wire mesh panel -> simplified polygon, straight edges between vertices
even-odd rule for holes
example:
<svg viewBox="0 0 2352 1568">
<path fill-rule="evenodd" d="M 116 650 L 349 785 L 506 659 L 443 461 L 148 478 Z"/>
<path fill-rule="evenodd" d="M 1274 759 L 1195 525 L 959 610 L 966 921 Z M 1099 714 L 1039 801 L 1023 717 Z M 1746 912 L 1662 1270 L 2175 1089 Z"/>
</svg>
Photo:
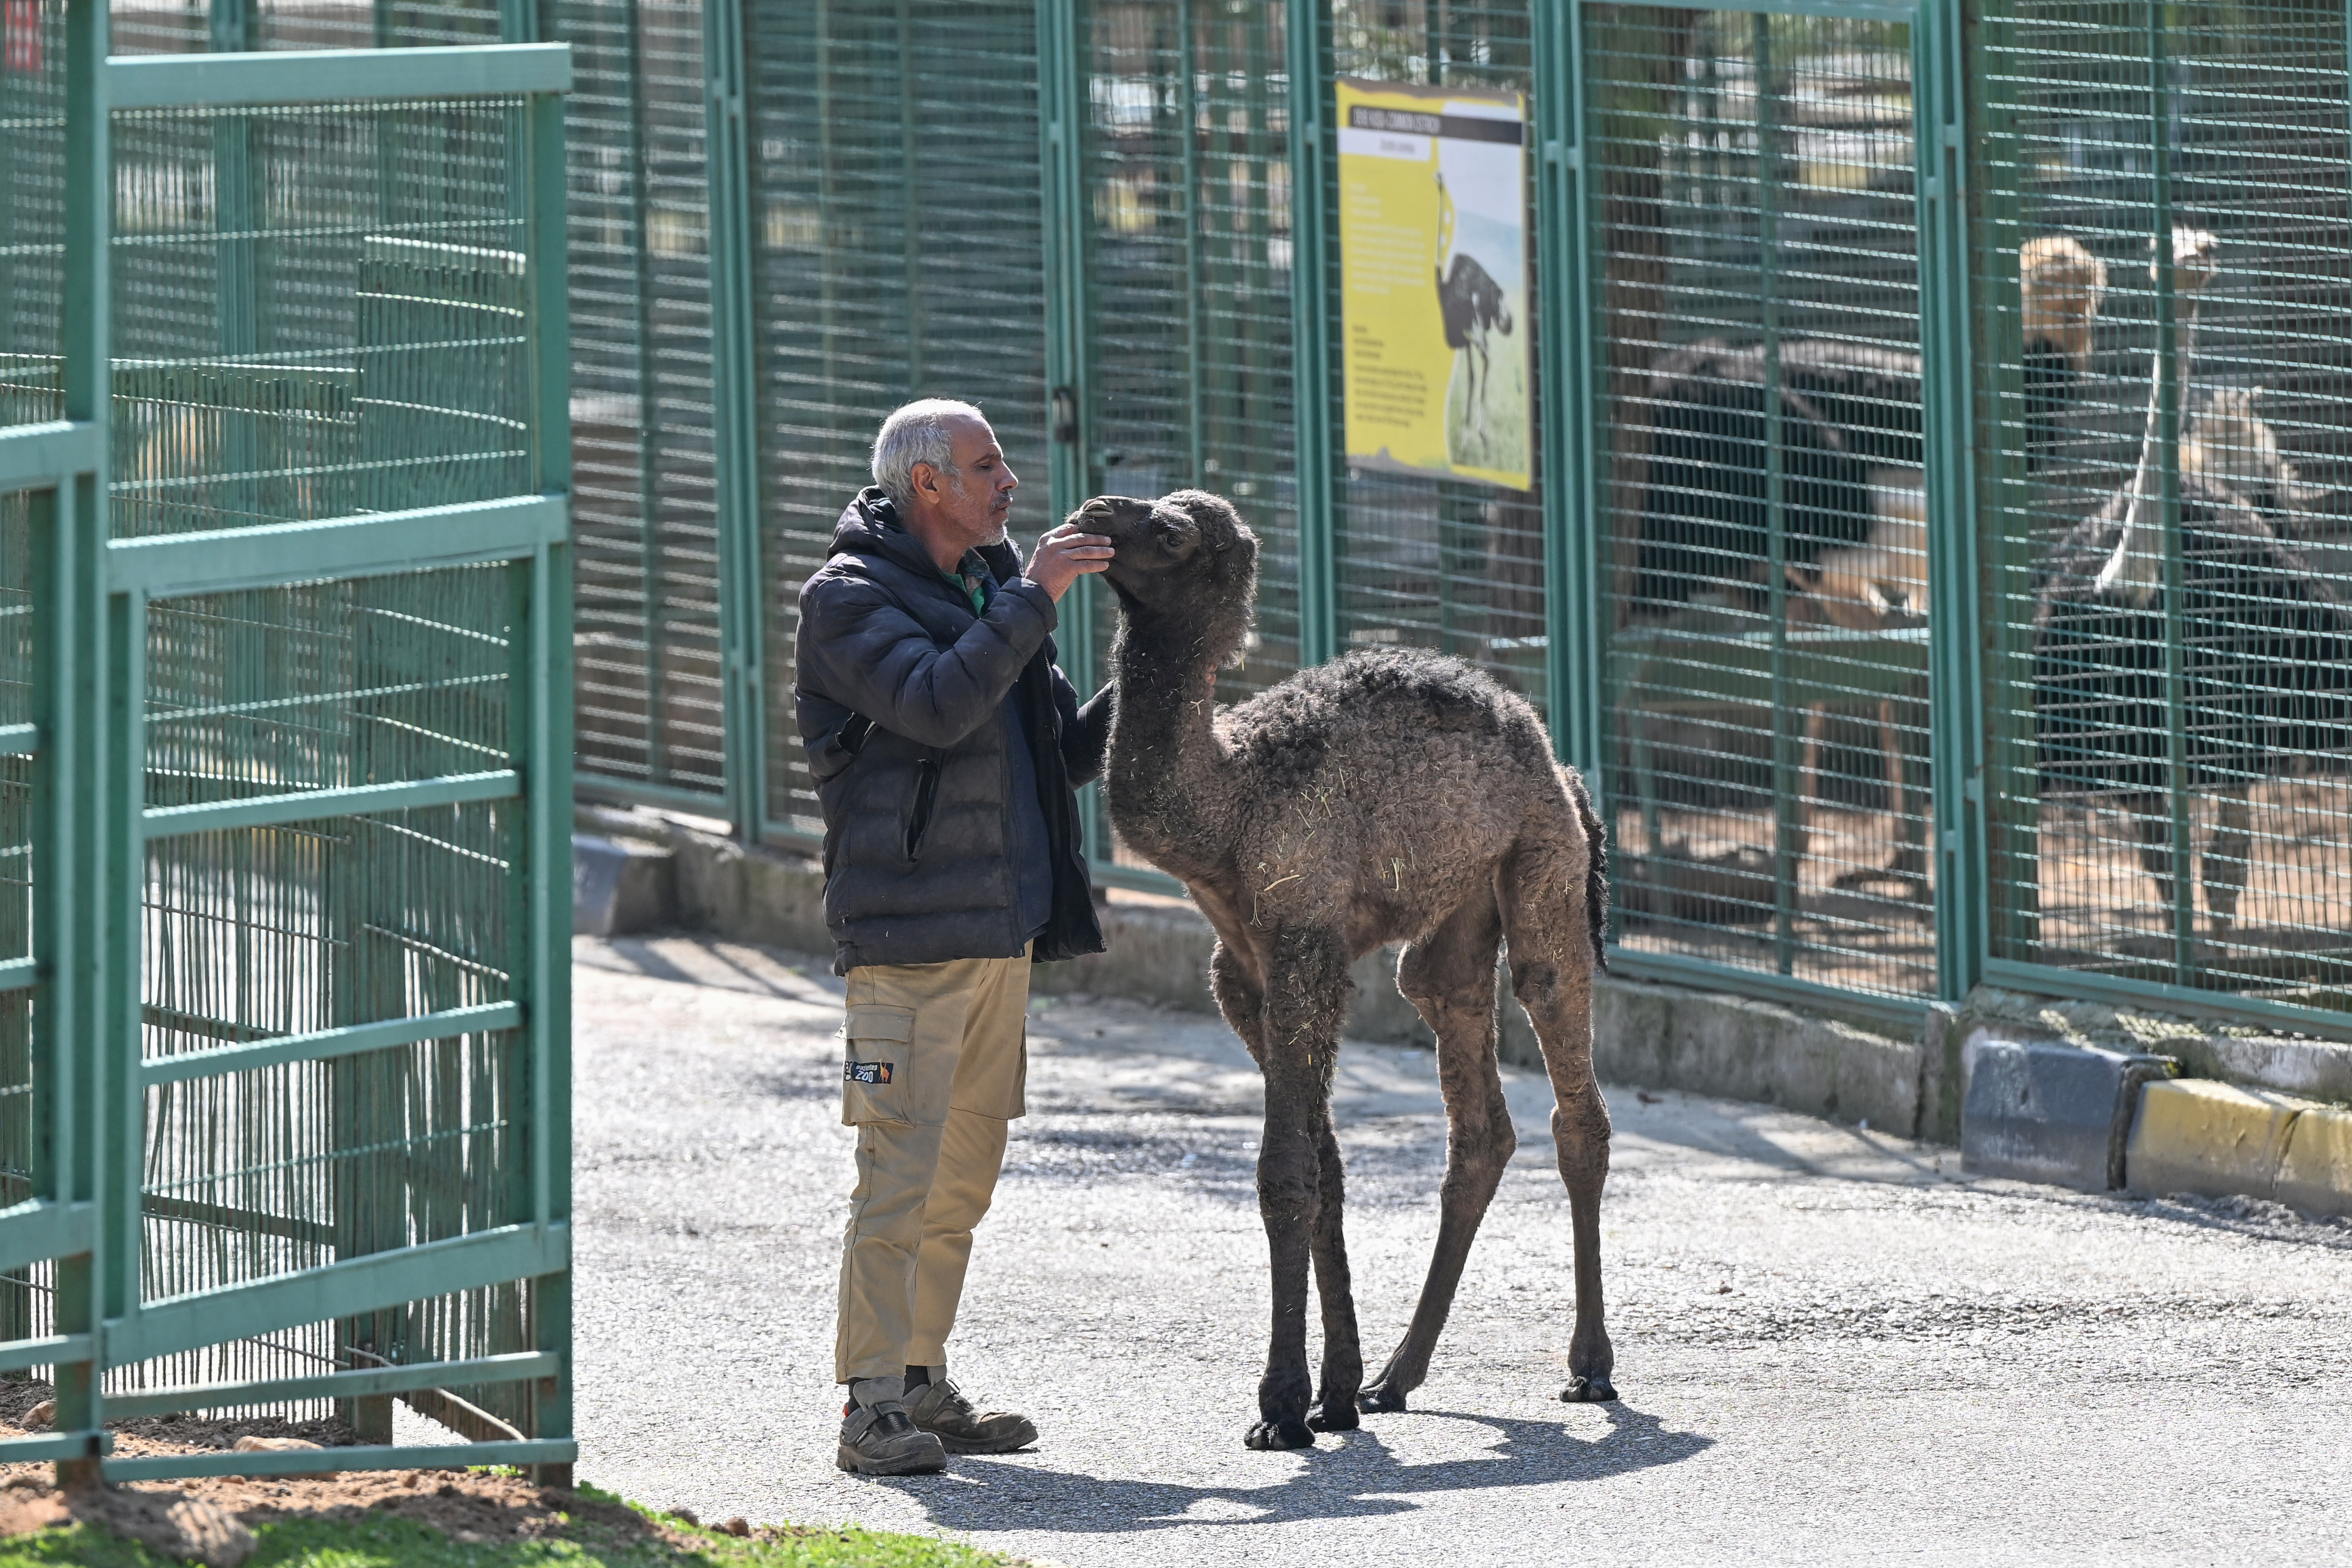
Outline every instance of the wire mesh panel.
<svg viewBox="0 0 2352 1568">
<path fill-rule="evenodd" d="M 505 146 L 514 106 L 473 100 L 398 110 L 355 105 L 329 117 L 310 109 L 121 113 L 115 127 L 118 244 L 114 273 L 117 353 L 115 530 L 125 537 L 229 528 L 517 492 L 527 488 L 517 403 L 521 325 Z M 366 341 L 390 329 L 403 334 L 398 343 Z"/>
<path fill-rule="evenodd" d="M 37 756 L 45 709 L 55 697 L 55 671 L 42 671 L 40 605 L 35 574 L 41 543 L 53 550 L 58 515 L 55 491 L 0 491 L 0 1211 L 42 1196 L 41 1148 L 54 1131 L 36 1100 L 36 1060 L 55 1058 L 37 1037 L 45 1005 L 36 963 L 58 957 L 57 938 L 37 925 L 56 922 L 54 900 L 37 923 L 36 859 L 56 866 L 50 812 L 56 776 Z M 63 98 L 64 17 L 61 5 L 19 4 L 0 8 L 0 430 L 58 419 L 65 413 L 61 375 L 66 120 Z M 55 1265 L 47 1258 L 28 1258 L 0 1272 L 0 1344 L 56 1331 Z"/>
<path fill-rule="evenodd" d="M 563 435 L 545 428 L 563 342 L 538 276 L 562 246 L 560 194 L 547 173 L 561 109 L 519 92 L 436 100 L 127 110 L 115 116 L 113 658 L 137 704 L 122 737 L 143 778 L 124 861 L 137 869 L 135 979 L 139 1141 L 124 1153 L 141 1212 L 110 1349 L 110 1400 L 136 1413 L 141 1388 L 257 1380 L 251 1404 L 287 1406 L 287 1378 L 530 1352 L 562 1335 L 561 1218 L 561 940 L 549 888 L 567 886 L 568 735 L 548 682 L 566 679 L 562 502 Z M 402 1396 L 474 1438 L 563 1436 L 548 1384 L 497 1380 L 466 1390 L 411 1388 Z M 390 1443 L 390 1398 L 376 1394 L 339 1403 L 363 1442 Z M 348 1304 L 310 1322 L 300 1305 Z"/>
<path fill-rule="evenodd" d="M 123 55 L 201 52 L 210 49 L 283 49 L 313 50 L 490 43 L 499 41 L 500 9 L 495 0 L 223 0 L 189 5 L 183 0 L 111 0 L 112 51 Z"/>
<path fill-rule="evenodd" d="M 1986 89 L 1979 176 L 1993 193 L 1973 263 L 1990 351 L 1977 396 L 1989 458 L 1984 486 L 1991 680 L 1989 763 L 1994 958 L 2334 1010 L 2352 1005 L 2352 816 L 2344 788 L 2352 749 L 2352 566 L 2344 483 L 2352 446 L 2352 248 L 2347 247 L 2345 13 L 2295 3 L 2158 12 L 2140 4 L 2014 5 L 1988 24 L 1979 47 Z M 2036 290 L 2054 255 L 2074 257 L 2097 319 L 2063 343 Z"/>
<path fill-rule="evenodd" d="M 839 514 L 866 483 L 872 438 L 888 411 L 915 396 L 957 397 L 982 407 L 1022 483 L 1009 526 L 1025 544 L 1048 526 L 1035 6 L 993 0 L 907 0 L 857 6 L 761 2 L 747 10 L 763 536 L 769 817 L 779 829 L 805 836 L 823 831 L 790 707 L 797 587 L 824 561 Z"/>
<path fill-rule="evenodd" d="M 574 321 L 573 454 L 578 496 L 577 697 L 582 774 L 592 781 L 718 803 L 724 791 L 718 511 L 713 468 L 709 225 L 701 6 L 697 3 L 555 0 L 553 34 L 573 46 L 578 86 L 570 101 L 571 259 Z"/>
<path fill-rule="evenodd" d="M 1256 624 L 1241 668 L 1220 680 L 1220 697 L 1234 701 L 1281 679 L 1297 667 L 1297 576 L 1289 362 L 1291 222 L 1286 139 L 1288 100 L 1282 5 L 1185 0 L 1177 5 L 1092 5 L 1080 7 L 1088 115 L 1085 147 L 1087 249 L 1089 489 L 1150 498 L 1190 485 L 1230 498 L 1263 541 Z M 1105 613 L 1097 626 L 1106 658 L 1116 617 Z"/>
<path fill-rule="evenodd" d="M 1087 491 L 1152 497 L 1192 485 L 1226 495 L 1262 540 L 1256 617 L 1239 667 L 1220 678 L 1219 699 L 1232 704 L 1279 681 L 1298 667 L 1298 558 L 1291 358 L 1292 219 L 1287 139 L 1289 105 L 1284 6 L 1270 0 L 1186 0 L 1177 5 L 1083 4 L 1076 9 L 1086 119 L 1080 160 L 1084 189 L 1087 405 L 1081 424 Z M 1096 592 L 1095 669 L 1107 673 L 1118 618 L 1107 595 Z M 1096 843 L 1115 864 L 1135 872 L 1144 864 L 1110 837 L 1106 821 Z"/>
<path fill-rule="evenodd" d="M 1895 22 L 1591 5 L 1583 17 L 1606 374 L 1601 442 L 1610 777 L 1621 929 L 1629 949 L 1697 957 L 1857 991 L 1921 995 L 1936 985 L 1926 838 L 1927 650 L 1918 270 L 1908 26 Z"/>
<path fill-rule="evenodd" d="M 1547 712 L 1540 477 L 1525 489 L 1467 480 L 1414 476 L 1345 465 L 1333 494 L 1341 641 L 1348 646 L 1409 645 L 1456 654 L 1496 672 Z M 1447 3 L 1442 0 L 1345 0 L 1334 6 L 1334 70 L 1342 78 L 1526 94 L 1532 85 L 1530 16 L 1526 3 Z M 1520 409 L 1518 420 L 1501 416 L 1480 466 L 1537 470 L 1537 457 L 1523 431 L 1533 428 L 1538 325 L 1528 306 L 1535 297 L 1532 225 L 1520 226 L 1517 257 L 1489 252 L 1502 300 L 1518 300 L 1519 310 L 1504 310 L 1479 342 L 1465 341 L 1457 355 L 1483 354 L 1496 381 L 1489 405 Z M 1452 257 L 1439 252 L 1426 260 L 1427 286 L 1444 297 Z M 1453 112 L 1442 97 L 1432 100 L 1433 111 Z"/>
</svg>

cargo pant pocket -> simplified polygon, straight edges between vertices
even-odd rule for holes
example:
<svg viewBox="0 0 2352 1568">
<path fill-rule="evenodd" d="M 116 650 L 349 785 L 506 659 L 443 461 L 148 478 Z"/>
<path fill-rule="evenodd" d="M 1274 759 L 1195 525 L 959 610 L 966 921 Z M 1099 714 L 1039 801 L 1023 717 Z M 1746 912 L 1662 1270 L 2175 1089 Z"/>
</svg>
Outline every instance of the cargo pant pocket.
<svg viewBox="0 0 2352 1568">
<path fill-rule="evenodd" d="M 871 1004 L 848 1006 L 844 1031 L 843 1121 L 847 1125 L 911 1121 L 915 1010 L 907 1007 Z"/>
</svg>

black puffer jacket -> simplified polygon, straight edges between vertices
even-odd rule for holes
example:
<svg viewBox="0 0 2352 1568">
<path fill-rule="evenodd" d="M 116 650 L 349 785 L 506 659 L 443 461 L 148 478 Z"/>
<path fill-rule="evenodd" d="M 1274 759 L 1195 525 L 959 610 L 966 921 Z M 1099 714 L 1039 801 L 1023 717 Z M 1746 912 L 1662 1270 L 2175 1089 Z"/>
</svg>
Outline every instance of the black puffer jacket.
<svg viewBox="0 0 2352 1568">
<path fill-rule="evenodd" d="M 1072 791 L 1102 771 L 1112 705 L 1108 688 L 1083 705 L 1055 661 L 1055 604 L 1042 587 L 1021 578 L 1020 553 L 1009 542 L 967 556 L 965 573 L 984 569 L 996 584 L 984 616 L 937 568 L 878 489 L 867 488 L 841 515 L 827 563 L 801 587 L 795 658 L 797 718 L 824 818 L 825 913 L 836 943 L 836 968 L 1014 956 L 1026 942 L 1008 848 L 1013 825 L 1003 702 L 1013 692 L 1027 730 L 1054 862 L 1053 913 L 1035 952 L 1040 962 L 1102 952 Z"/>
</svg>

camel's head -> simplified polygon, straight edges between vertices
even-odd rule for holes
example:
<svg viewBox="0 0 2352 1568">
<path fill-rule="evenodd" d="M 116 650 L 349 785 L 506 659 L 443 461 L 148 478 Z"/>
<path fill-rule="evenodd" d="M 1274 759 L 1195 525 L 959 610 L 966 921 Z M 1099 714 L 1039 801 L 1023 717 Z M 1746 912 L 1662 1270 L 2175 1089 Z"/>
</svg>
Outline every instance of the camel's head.
<svg viewBox="0 0 2352 1568">
<path fill-rule="evenodd" d="M 1155 611 L 1187 617 L 1237 605 L 1246 607 L 1254 592 L 1258 540 L 1226 500 L 1202 490 L 1185 489 L 1153 500 L 1119 496 L 1100 496 L 1085 502 L 1068 521 L 1075 526 L 1109 537 L 1116 553 L 1105 575 L 1127 612 Z"/>
<path fill-rule="evenodd" d="M 1087 531 L 1108 535 L 1116 552 L 1105 574 L 1122 611 L 1121 642 L 1140 635 L 1143 646 L 1168 647 L 1185 662 L 1202 658 L 1213 667 L 1234 656 L 1244 642 L 1252 620 L 1258 542 L 1229 501 L 1205 491 L 1184 489 L 1154 500 L 1116 496 L 1098 497 L 1085 502 L 1068 521 Z"/>
</svg>

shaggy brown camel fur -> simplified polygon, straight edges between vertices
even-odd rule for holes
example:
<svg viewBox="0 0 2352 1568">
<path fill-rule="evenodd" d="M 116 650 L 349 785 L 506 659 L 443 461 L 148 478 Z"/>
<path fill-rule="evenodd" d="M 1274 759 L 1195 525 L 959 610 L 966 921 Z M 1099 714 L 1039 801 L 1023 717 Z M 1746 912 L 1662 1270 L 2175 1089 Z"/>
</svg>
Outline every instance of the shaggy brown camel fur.
<svg viewBox="0 0 2352 1568">
<path fill-rule="evenodd" d="M 1557 1100 L 1551 1122 L 1573 1223 L 1576 1298 L 1569 1401 L 1614 1399 L 1600 1274 L 1599 1205 L 1608 1165 L 1610 1121 L 1593 1074 L 1591 1006 L 1606 898 L 1601 828 L 1580 778 L 1555 763 L 1544 727 L 1529 704 L 1465 662 L 1402 649 L 1352 653 L 1220 714 L 1213 701 L 1216 671 L 1241 646 L 1252 618 L 1258 542 L 1226 500 L 1191 489 L 1151 501 L 1108 496 L 1087 501 L 1072 521 L 1116 544 L 1107 576 L 1123 612 L 1115 656 L 1118 695 L 1107 783 L 1112 820 L 1127 845 L 1184 883 L 1218 935 L 1210 978 L 1222 1012 L 1259 1063 L 1267 1088 L 1257 1187 L 1272 1258 L 1272 1339 L 1249 1447 L 1309 1447 L 1315 1431 L 1355 1428 L 1360 1411 L 1398 1411 L 1424 1377 L 1478 1226 L 1517 1145 L 1497 1069 L 1496 957 L 1507 943 L 1515 994 L 1535 1026 Z M 1354 958 L 1396 940 L 1407 942 L 1397 984 L 1433 1031 L 1450 1131 L 1438 1241 L 1416 1311 L 1399 1348 L 1367 1388 L 1342 1236 L 1343 1172 L 1328 1100 Z M 1307 1374 L 1306 1291 L 1311 1257 L 1325 1333 L 1319 1394 Z"/>
</svg>

